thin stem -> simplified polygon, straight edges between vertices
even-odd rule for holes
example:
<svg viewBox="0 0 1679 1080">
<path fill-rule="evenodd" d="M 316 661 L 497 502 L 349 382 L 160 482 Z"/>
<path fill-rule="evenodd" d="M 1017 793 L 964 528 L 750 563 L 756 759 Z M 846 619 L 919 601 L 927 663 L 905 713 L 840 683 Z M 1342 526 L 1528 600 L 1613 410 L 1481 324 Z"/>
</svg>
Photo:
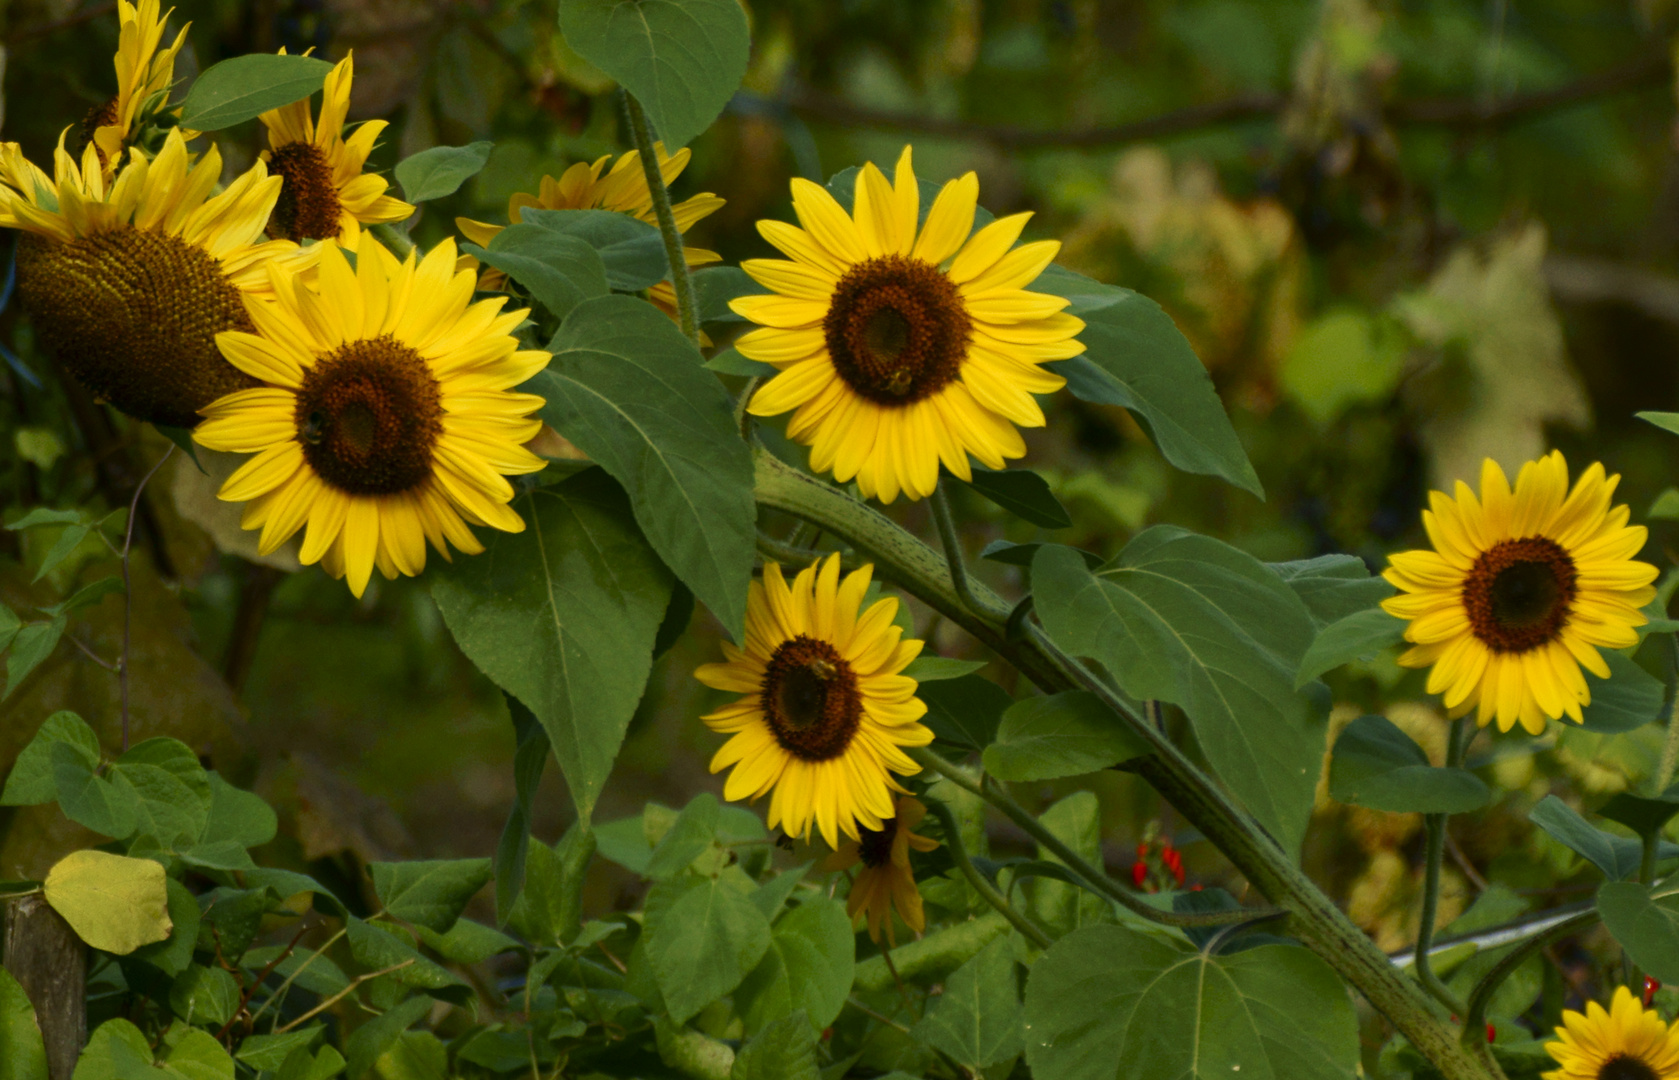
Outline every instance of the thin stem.
<svg viewBox="0 0 1679 1080">
<path fill-rule="evenodd" d="M 869 1007 L 854 997 L 848 997 L 847 1003 L 870 1018 L 887 1025 L 907 1035 L 911 1031 L 908 1026 L 891 1019 Z"/>
<path fill-rule="evenodd" d="M 966 568 L 960 541 L 946 491 L 946 478 L 941 477 L 929 501 L 945 554 L 953 586 L 958 596 L 967 608 L 975 614 L 993 620 L 1007 620 L 1012 610 L 1005 606 L 989 604 L 974 592 Z"/>
<path fill-rule="evenodd" d="M 894 945 L 889 936 L 888 946 L 881 951 L 880 955 L 892 978 L 906 1009 L 911 1015 L 915 1014 L 912 1000 L 909 992 L 891 956 L 891 952 Z M 848 880 L 850 875 L 848 871 Z"/>
<path fill-rule="evenodd" d="M 1669 635 L 1674 671 L 1670 693 L 1672 699 L 1668 720 L 1668 727 L 1656 777 L 1654 794 L 1659 796 L 1672 782 L 1676 768 L 1679 764 L 1679 634 Z"/>
<path fill-rule="evenodd" d="M 928 798 L 927 806 L 940 820 L 944 827 L 946 848 L 969 883 L 982 898 L 1002 915 L 1024 936 L 1040 949 L 1047 949 L 1054 943 L 1043 931 L 1013 907 L 1008 901 L 974 866 L 966 850 L 956 818 L 948 805 L 938 799 Z"/>
<path fill-rule="evenodd" d="M 275 991 L 266 998 L 251 1017 L 250 1022 L 254 1026 L 255 1022 L 269 1006 L 282 997 L 296 979 L 318 958 L 325 954 L 328 949 L 347 934 L 347 928 L 341 928 L 332 935 L 309 955 L 281 984 Z"/>
<path fill-rule="evenodd" d="M 356 977 L 345 988 L 324 1000 L 316 1006 L 287 1024 L 274 1029 L 274 1034 L 283 1034 L 292 1030 L 335 1005 L 341 1000 L 352 993 L 361 985 L 372 980 L 405 968 L 415 963 L 413 957 L 374 972 L 370 972 Z"/>
<path fill-rule="evenodd" d="M 65 635 L 81 652 L 100 666 L 112 672 L 118 672 L 118 665 L 104 659 L 79 640 L 73 635 Z"/>
<path fill-rule="evenodd" d="M 1441 872 L 1444 854 L 1447 820 L 1446 814 L 1426 815 L 1427 841 L 1425 859 L 1425 875 L 1421 917 L 1414 955 L 1414 968 L 1417 980 L 1429 994 L 1448 1008 L 1455 1015 L 1464 1015 L 1466 1007 L 1432 970 L 1430 954 L 1437 915 Z M 1461 718 L 1451 721 L 1446 765 L 1454 768 L 1461 763 L 1463 752 L 1463 724 Z"/>
<path fill-rule="evenodd" d="M 121 553 L 121 570 L 124 592 L 123 623 L 121 655 L 117 667 L 120 696 L 121 746 L 123 753 L 128 750 L 130 742 L 130 702 L 129 669 L 130 665 L 132 608 L 131 553 L 134 525 L 141 498 L 148 483 L 173 453 L 175 447 L 172 442 L 150 471 L 141 479 L 133 494 L 125 527 L 125 538 Z"/>
<path fill-rule="evenodd" d="M 1588 909 L 1543 930 L 1515 945 L 1508 954 L 1476 984 L 1472 991 L 1465 1011 L 1462 1038 L 1466 1046 L 1475 1048 L 1477 1038 L 1483 1040 L 1486 1010 L 1499 986 L 1535 953 L 1595 922 L 1600 917 L 1596 909 Z"/>
<path fill-rule="evenodd" d="M 667 255 L 682 331 L 697 348 L 701 344 L 694 289 L 683 252 L 683 240 L 677 227 L 669 195 L 662 176 L 653 141 L 643 109 L 634 96 L 626 92 L 624 96 L 625 106 Z"/>
</svg>

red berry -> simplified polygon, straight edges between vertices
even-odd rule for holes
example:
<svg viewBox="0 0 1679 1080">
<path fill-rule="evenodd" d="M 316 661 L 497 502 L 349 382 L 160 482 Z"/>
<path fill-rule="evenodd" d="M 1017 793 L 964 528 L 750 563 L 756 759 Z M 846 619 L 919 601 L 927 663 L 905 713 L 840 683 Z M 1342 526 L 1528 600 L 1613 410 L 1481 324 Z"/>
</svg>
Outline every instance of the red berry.
<svg viewBox="0 0 1679 1080">
<path fill-rule="evenodd" d="M 1486 1026 L 1486 1038 L 1489 1043 L 1494 1042 L 1496 1038 L 1496 1032 L 1495 1025 L 1489 1021 Z"/>
<path fill-rule="evenodd" d="M 1148 867 L 1146 863 L 1139 859 L 1132 867 L 1132 877 L 1137 887 L 1142 887 L 1146 879 L 1148 872 Z"/>
<path fill-rule="evenodd" d="M 1140 842 L 1137 846 L 1137 855 L 1139 859 L 1145 858 L 1149 852 L 1149 844 L 1146 842 Z"/>
<path fill-rule="evenodd" d="M 1643 994 L 1643 1003 L 1645 1007 L 1649 1007 L 1656 992 L 1660 989 L 1662 985 L 1658 979 L 1648 975 L 1644 977 Z"/>
</svg>

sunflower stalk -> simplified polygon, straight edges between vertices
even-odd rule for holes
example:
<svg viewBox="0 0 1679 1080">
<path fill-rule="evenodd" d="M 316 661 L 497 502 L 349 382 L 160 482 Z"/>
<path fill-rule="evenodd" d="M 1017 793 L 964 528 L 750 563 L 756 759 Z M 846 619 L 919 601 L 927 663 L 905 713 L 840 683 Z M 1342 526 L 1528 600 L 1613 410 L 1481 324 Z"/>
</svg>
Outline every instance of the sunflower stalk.
<svg viewBox="0 0 1679 1080">
<path fill-rule="evenodd" d="M 1656 776 L 1653 794 L 1659 796 L 1672 782 L 1676 767 L 1679 763 L 1679 634 L 1671 634 L 1669 638 L 1673 669 L 1669 690 L 1670 703 L 1665 741 Z"/>
<path fill-rule="evenodd" d="M 677 227 L 668 190 L 664 182 L 649 125 L 642 107 L 635 97 L 626 91 L 624 95 L 625 107 L 668 259 L 681 329 L 696 348 L 700 347 L 700 335 L 694 289 L 684 254 L 683 238 Z"/>
<path fill-rule="evenodd" d="M 945 843 L 958 867 L 970 885 L 981 898 L 1001 914 L 1024 936 L 1040 949 L 1049 949 L 1053 943 L 1052 939 L 1029 919 L 1014 908 L 1004 896 L 974 866 L 962 840 L 960 828 L 950 807 L 938 798 L 928 798 L 927 804 L 932 813 L 939 818 L 945 832 Z"/>
<path fill-rule="evenodd" d="M 1010 613 L 1006 605 L 991 606 L 974 593 L 965 563 L 960 540 L 947 494 L 947 477 L 941 476 L 929 501 L 945 554 L 953 586 L 957 595 L 969 610 L 978 615 L 995 620 L 1000 616 L 1006 622 Z"/>
<path fill-rule="evenodd" d="M 1430 955 L 1436 920 L 1447 823 L 1447 814 L 1430 814 L 1425 819 L 1427 834 L 1425 861 L 1425 876 L 1421 915 L 1414 955 L 1414 968 L 1417 980 L 1427 992 L 1456 1015 L 1466 1015 L 1466 1007 L 1432 970 Z M 1446 766 L 1452 769 L 1461 765 L 1464 749 L 1462 718 L 1450 722 Z"/>
</svg>

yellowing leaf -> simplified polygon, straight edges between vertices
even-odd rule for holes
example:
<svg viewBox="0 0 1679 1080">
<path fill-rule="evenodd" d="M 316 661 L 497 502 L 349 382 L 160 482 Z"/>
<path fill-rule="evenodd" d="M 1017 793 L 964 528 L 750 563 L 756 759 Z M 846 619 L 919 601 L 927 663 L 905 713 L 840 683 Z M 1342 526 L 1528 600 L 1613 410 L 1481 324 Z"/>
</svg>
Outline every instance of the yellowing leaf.
<svg viewBox="0 0 1679 1080">
<path fill-rule="evenodd" d="M 166 939 L 173 927 L 167 912 L 166 876 L 161 865 L 150 860 L 130 858 L 93 850 L 81 850 L 68 855 L 51 868 L 44 882 L 45 899 L 89 946 L 117 955 L 126 955 L 141 946 Z"/>
</svg>

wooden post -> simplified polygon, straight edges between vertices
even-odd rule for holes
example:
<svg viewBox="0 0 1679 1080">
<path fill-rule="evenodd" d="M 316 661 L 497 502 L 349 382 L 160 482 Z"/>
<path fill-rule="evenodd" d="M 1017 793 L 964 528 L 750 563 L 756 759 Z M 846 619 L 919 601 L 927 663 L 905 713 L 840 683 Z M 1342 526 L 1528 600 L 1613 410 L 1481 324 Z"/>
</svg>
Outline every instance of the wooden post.
<svg viewBox="0 0 1679 1080">
<path fill-rule="evenodd" d="M 0 943 L 0 958 L 32 1003 L 45 1043 L 49 1080 L 70 1080 L 78 1057 L 87 1039 L 85 998 L 86 992 L 86 947 L 69 926 L 38 893 L 9 901 L 5 906 L 4 933 Z"/>
</svg>

